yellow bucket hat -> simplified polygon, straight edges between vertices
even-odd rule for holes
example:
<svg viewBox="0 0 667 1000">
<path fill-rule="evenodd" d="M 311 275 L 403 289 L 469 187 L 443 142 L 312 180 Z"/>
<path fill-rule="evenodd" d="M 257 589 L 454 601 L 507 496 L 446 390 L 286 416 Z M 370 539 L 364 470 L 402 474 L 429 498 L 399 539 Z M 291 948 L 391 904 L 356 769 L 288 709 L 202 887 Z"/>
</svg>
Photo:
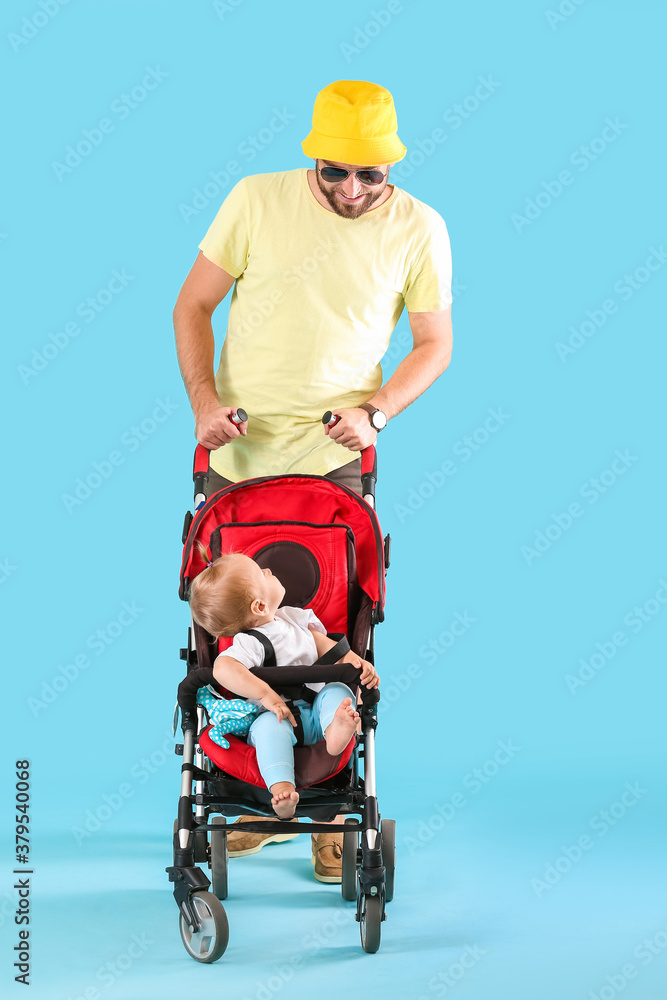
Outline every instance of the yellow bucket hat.
<svg viewBox="0 0 667 1000">
<path fill-rule="evenodd" d="M 315 101 L 311 132 L 301 144 L 305 155 L 314 159 L 328 159 L 352 165 L 371 166 L 397 162 L 405 156 L 407 151 L 397 135 L 397 118 L 391 93 L 380 85 L 358 80 L 340 80 L 329 85 L 319 92 Z"/>
</svg>

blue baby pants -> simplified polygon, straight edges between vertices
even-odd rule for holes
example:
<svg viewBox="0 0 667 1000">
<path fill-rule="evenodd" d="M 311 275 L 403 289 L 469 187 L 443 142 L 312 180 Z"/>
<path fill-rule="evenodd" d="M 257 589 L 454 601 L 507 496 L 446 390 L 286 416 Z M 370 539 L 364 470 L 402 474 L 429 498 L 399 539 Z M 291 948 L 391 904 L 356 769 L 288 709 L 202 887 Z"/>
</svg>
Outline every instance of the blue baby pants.
<svg viewBox="0 0 667 1000">
<path fill-rule="evenodd" d="M 287 718 L 280 721 L 272 711 L 265 711 L 251 723 L 246 742 L 255 747 L 258 767 L 268 789 L 277 782 L 295 783 L 293 747 L 296 743 L 294 728 Z M 312 706 L 301 700 L 294 702 L 300 711 L 304 734 L 304 745 L 311 745 L 322 740 L 326 729 L 331 722 L 338 707 L 345 698 L 351 698 L 353 708 L 356 704 L 356 699 L 351 690 L 343 683 L 336 682 L 325 685 L 317 694 Z"/>
</svg>

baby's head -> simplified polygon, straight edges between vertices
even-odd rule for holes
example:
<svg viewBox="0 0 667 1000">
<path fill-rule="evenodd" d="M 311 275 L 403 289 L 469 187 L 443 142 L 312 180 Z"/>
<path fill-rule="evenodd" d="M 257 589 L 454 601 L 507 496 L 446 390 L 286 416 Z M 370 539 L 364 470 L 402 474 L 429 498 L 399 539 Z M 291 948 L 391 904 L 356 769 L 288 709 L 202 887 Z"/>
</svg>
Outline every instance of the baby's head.
<svg viewBox="0 0 667 1000">
<path fill-rule="evenodd" d="M 286 590 L 268 568 L 263 569 L 251 558 L 240 553 L 230 553 L 215 560 L 193 580 L 190 589 L 189 601 L 193 618 L 215 638 L 222 636 L 232 636 L 245 629 L 255 627 L 272 620 Z"/>
</svg>

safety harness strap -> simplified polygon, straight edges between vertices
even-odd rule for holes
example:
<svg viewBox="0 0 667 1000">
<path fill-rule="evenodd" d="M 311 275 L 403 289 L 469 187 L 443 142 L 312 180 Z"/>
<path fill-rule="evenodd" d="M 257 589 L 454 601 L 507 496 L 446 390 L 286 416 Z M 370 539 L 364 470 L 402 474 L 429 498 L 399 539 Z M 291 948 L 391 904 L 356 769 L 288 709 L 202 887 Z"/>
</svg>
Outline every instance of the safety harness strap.
<svg viewBox="0 0 667 1000">
<path fill-rule="evenodd" d="M 340 658 L 350 651 L 349 641 L 344 633 L 328 633 L 328 638 L 337 640 L 335 645 L 318 659 L 318 663 L 324 665 L 331 665 L 337 663 Z"/>
<path fill-rule="evenodd" d="M 254 629 L 245 629 L 244 634 L 250 635 L 258 640 L 264 649 L 264 666 L 269 667 L 273 667 L 277 665 L 274 646 L 265 634 L 258 630 Z"/>
<path fill-rule="evenodd" d="M 299 709 L 294 703 L 297 700 L 303 700 L 312 705 L 317 694 L 305 685 L 292 685 L 288 687 L 282 687 L 282 694 L 295 719 L 297 724 L 294 730 L 297 741 L 296 745 L 300 747 L 304 746 L 304 735 L 303 726 Z M 263 666 L 274 668 L 277 664 L 274 646 L 265 634 L 255 629 L 247 629 L 243 632 L 252 636 L 258 640 L 264 649 L 264 661 Z"/>
</svg>

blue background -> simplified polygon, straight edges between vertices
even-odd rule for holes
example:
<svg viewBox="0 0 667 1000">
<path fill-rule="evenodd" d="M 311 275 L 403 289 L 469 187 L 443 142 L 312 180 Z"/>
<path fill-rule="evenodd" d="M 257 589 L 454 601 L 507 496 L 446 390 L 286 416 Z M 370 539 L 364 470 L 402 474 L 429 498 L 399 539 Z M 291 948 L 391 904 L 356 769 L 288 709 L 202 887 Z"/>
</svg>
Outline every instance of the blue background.
<svg viewBox="0 0 667 1000">
<path fill-rule="evenodd" d="M 579 997 L 662 999 L 666 974 L 664 664 L 667 562 L 664 541 L 664 199 L 663 48 L 667 20 L 662 3 L 554 2 L 338 4 L 235 2 L 6 3 L 2 16 L 5 157 L 0 247 L 6 274 L 2 584 L 10 724 L 3 771 L 2 976 L 13 991 L 13 760 L 32 759 L 33 959 L 31 997 L 179 998 L 200 989 L 237 998 L 336 996 L 346 988 L 400 998 Z M 169 733 L 188 615 L 177 596 L 182 516 L 191 499 L 192 417 L 177 366 L 170 313 L 203 235 L 235 179 L 211 181 L 233 159 L 247 175 L 313 165 L 301 153 L 317 91 L 338 78 L 372 80 L 392 91 L 407 155 L 389 179 L 441 212 L 450 233 L 454 266 L 454 355 L 446 375 L 381 435 L 378 514 L 394 540 L 385 625 L 378 631 L 378 663 L 385 695 L 377 748 L 382 813 L 398 819 L 397 891 L 376 957 L 362 953 L 350 903 L 312 879 L 307 837 L 232 863 L 229 950 L 214 967 L 196 966 L 182 948 L 166 874 L 180 776 Z M 106 117 L 114 126 L 67 172 L 54 166 Z M 84 302 L 108 287 L 115 269 L 126 282 L 91 319 Z M 387 376 L 407 350 L 409 327 L 404 313 L 389 351 Z M 97 468 L 107 473 L 79 504 L 64 501 Z M 149 67 L 155 88 L 121 112 L 122 95 L 141 85 Z M 281 131 L 266 132 L 277 108 L 290 116 Z M 246 138 L 262 133 L 262 148 L 251 160 Z M 494 431 L 483 428 L 491 409 L 505 414 Z M 214 315 L 220 348 L 227 302 Z M 449 629 L 457 613 L 468 623 L 455 639 Z"/>
</svg>

